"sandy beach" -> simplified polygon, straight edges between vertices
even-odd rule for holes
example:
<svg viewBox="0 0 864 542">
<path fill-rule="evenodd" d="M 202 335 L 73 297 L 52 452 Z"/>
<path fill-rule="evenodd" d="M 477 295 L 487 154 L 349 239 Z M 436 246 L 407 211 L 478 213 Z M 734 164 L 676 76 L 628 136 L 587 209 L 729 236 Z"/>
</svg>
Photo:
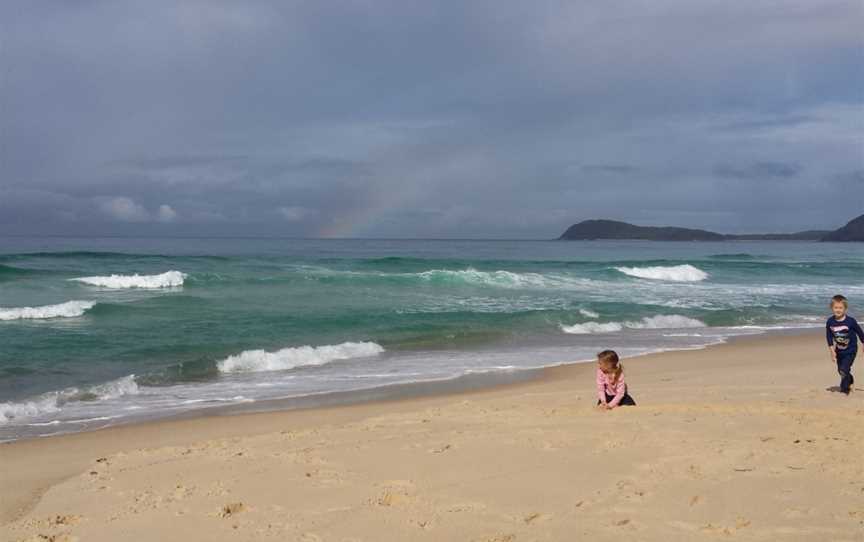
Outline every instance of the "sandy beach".
<svg viewBox="0 0 864 542">
<path fill-rule="evenodd" d="M 537 380 L 473 392 L 309 410 L 207 417 L 126 426 L 92 432 L 0 445 L 0 539 L 16 541 L 257 540 L 348 541 L 417 540 L 514 541 L 549 540 L 864 540 L 864 390 L 847 396 L 828 390 L 837 380 L 818 332 L 799 335 L 747 338 L 703 350 L 666 353 L 625 360 L 628 382 L 639 407 L 595 412 L 594 365 L 579 364 L 548 370 Z"/>
</svg>

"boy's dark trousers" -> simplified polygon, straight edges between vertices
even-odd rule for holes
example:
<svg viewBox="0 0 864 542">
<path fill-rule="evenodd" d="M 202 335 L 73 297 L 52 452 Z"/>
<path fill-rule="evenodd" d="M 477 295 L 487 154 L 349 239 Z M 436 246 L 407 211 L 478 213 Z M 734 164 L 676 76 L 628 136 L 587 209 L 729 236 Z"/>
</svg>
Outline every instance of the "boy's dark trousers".
<svg viewBox="0 0 864 542">
<path fill-rule="evenodd" d="M 837 364 L 838 372 L 841 377 L 841 381 L 840 386 L 841 392 L 848 394 L 854 382 L 854 378 L 851 371 L 857 352 L 847 352 L 837 351 Z"/>
</svg>

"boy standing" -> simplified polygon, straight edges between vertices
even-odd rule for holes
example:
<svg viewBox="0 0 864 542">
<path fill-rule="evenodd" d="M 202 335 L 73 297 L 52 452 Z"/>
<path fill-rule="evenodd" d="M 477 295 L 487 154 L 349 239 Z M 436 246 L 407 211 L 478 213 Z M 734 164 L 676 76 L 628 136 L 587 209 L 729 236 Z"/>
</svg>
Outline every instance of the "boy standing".
<svg viewBox="0 0 864 542">
<path fill-rule="evenodd" d="M 840 391 L 848 395 L 855 380 L 850 372 L 857 353 L 857 338 L 864 342 L 864 332 L 855 319 L 847 314 L 848 306 L 848 301 L 843 295 L 834 295 L 831 304 L 832 316 L 828 318 L 826 325 L 826 337 L 832 361 L 836 363 L 838 371 L 841 377 Z"/>
</svg>

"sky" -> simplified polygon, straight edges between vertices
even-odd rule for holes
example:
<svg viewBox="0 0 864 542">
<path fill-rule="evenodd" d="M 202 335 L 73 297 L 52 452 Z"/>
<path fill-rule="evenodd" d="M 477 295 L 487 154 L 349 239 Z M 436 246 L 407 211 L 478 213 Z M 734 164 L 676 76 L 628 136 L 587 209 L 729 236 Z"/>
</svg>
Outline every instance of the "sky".
<svg viewBox="0 0 864 542">
<path fill-rule="evenodd" d="M 480 0 L 225 1 L 221 0 L 34 0 L 0 3 L 0 235 L 75 235 L 477 238 L 554 238 L 575 221 L 607 217 L 647 225 L 699 227 L 724 232 L 782 232 L 839 227 L 864 209 L 864 2 L 825 0 L 629 0 Z"/>
</svg>

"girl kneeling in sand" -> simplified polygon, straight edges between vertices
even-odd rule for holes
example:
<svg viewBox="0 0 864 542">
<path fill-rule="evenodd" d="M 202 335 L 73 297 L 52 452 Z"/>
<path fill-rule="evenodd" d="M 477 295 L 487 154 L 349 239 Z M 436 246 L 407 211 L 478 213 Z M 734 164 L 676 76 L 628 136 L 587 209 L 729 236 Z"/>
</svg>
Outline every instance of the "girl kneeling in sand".
<svg viewBox="0 0 864 542">
<path fill-rule="evenodd" d="M 636 406 L 635 400 L 629 395 L 624 379 L 623 368 L 619 361 L 619 357 L 615 351 L 605 350 L 597 354 L 598 366 L 596 374 L 596 381 L 598 396 L 597 408 L 601 410 L 609 410 L 621 405 Z"/>
</svg>

